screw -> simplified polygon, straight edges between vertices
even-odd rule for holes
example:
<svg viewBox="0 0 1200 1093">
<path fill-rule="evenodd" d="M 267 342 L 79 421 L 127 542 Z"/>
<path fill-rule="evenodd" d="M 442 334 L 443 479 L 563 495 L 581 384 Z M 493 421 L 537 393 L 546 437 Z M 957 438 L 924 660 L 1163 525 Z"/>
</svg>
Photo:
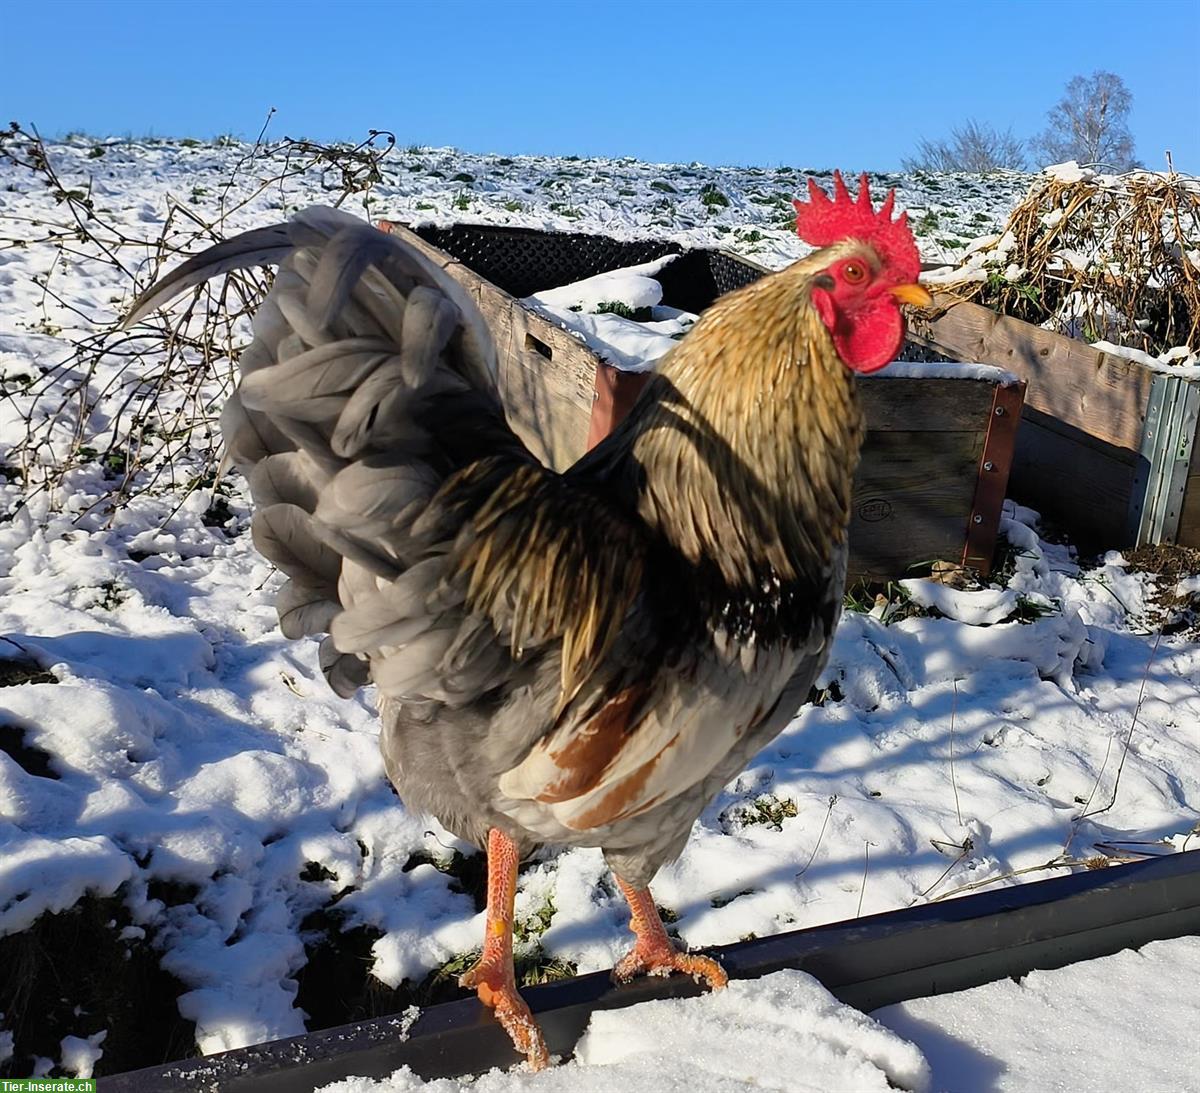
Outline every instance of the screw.
<svg viewBox="0 0 1200 1093">
<path fill-rule="evenodd" d="M 994 463 L 990 460 L 984 462 L 983 467 L 984 470 L 989 472 L 994 470 Z"/>
<path fill-rule="evenodd" d="M 977 524 L 981 524 L 983 521 L 983 517 L 979 514 L 975 514 L 972 518 L 973 523 Z"/>
<path fill-rule="evenodd" d="M 995 416 L 1002 416 L 1005 412 L 1003 407 L 998 406 L 995 410 Z"/>
</svg>

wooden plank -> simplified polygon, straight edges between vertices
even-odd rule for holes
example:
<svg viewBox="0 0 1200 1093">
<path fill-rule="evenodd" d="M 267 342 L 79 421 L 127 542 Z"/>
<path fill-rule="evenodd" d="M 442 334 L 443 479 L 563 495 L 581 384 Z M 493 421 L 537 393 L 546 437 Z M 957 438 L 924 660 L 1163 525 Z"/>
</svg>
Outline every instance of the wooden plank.
<svg viewBox="0 0 1200 1093">
<path fill-rule="evenodd" d="M 897 431 L 869 431 L 855 482 L 850 534 L 850 577 L 893 578 L 905 576 L 911 566 L 939 559 L 960 563 L 966 535 L 966 521 L 971 508 L 984 435 L 983 429 L 958 432 Z"/>
<path fill-rule="evenodd" d="M 592 408 L 586 446 L 589 451 L 607 437 L 625 418 L 653 374 L 649 371 L 639 372 L 622 371 L 607 363 L 601 361 L 595 371 L 595 396 Z"/>
<path fill-rule="evenodd" d="M 1182 511 L 1177 541 L 1181 545 L 1200 549 L 1200 474 L 1189 475 Z"/>
<path fill-rule="evenodd" d="M 1141 457 L 1137 452 L 1104 443 L 1045 414 L 1027 409 L 1024 413 L 1009 486 L 1010 497 L 1042 513 L 1054 524 L 1068 531 L 1078 547 L 1086 552 L 1128 546 L 1131 541 L 1129 514 L 1137 468 Z"/>
<path fill-rule="evenodd" d="M 891 377 L 885 372 L 859 378 L 858 388 L 869 430 L 885 430 L 953 432 L 985 429 L 993 400 L 994 384 L 988 381 L 962 378 L 925 378 Z"/>
<path fill-rule="evenodd" d="M 1060 420 L 1117 447 L 1138 450 L 1153 375 L 1150 370 L 1136 362 L 1097 351 L 1086 344 L 996 313 L 976 304 L 958 301 L 945 293 L 935 296 L 935 306 L 947 309 L 932 321 L 915 314 L 910 325 L 909 339 L 958 359 L 996 365 L 1013 372 L 1029 383 L 1025 406 Z"/>
<path fill-rule="evenodd" d="M 499 390 L 512 427 L 538 457 L 556 470 L 565 470 L 584 453 L 594 388 L 594 357 L 562 329 L 534 314 L 487 282 L 482 282 L 481 309 L 496 338 L 499 357 Z"/>
</svg>

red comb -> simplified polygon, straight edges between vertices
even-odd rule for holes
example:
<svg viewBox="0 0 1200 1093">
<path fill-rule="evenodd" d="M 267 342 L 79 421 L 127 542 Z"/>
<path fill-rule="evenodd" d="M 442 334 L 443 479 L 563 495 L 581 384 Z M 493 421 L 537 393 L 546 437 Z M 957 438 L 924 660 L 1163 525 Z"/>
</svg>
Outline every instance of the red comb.
<svg viewBox="0 0 1200 1093">
<path fill-rule="evenodd" d="M 893 221 L 891 215 L 895 198 L 895 189 L 889 191 L 878 211 L 873 208 L 866 173 L 860 175 L 860 188 L 857 200 L 852 199 L 838 170 L 833 175 L 835 193 L 832 201 L 811 177 L 808 181 L 810 203 L 795 201 L 797 233 L 801 239 L 817 247 L 828 246 L 851 238 L 864 241 L 874 248 L 883 262 L 909 281 L 916 281 L 920 271 L 920 257 L 904 212 Z"/>
</svg>

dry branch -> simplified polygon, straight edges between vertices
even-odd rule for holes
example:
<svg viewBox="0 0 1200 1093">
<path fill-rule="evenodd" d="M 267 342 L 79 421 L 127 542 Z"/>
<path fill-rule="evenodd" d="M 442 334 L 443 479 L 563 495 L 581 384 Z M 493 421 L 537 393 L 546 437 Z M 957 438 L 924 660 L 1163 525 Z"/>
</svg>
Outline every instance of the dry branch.
<svg viewBox="0 0 1200 1093">
<path fill-rule="evenodd" d="M 381 180 L 380 163 L 394 145 L 393 135 L 374 130 L 358 145 L 326 145 L 290 139 L 265 144 L 261 138 L 237 161 L 222 186 L 215 216 L 209 219 L 176 197 L 170 197 L 157 236 L 137 238 L 98 210 L 90 189 L 63 181 L 40 135 L 14 124 L 0 132 L 0 157 L 29 173 L 30 181 L 46 186 L 63 215 L 54 223 L 0 215 L 0 249 L 47 245 L 57 251 L 48 273 L 38 281 L 42 289 L 41 332 L 62 336 L 50 319 L 49 304 L 71 311 L 85 333 L 65 338 L 69 349 L 64 359 L 18 391 L 5 391 L 2 397 L 19 400 L 26 431 L 3 457 L 6 464 L 21 475 L 24 502 L 43 490 L 60 490 L 67 472 L 86 463 L 99 463 L 110 485 L 91 504 L 112 511 L 144 492 L 180 491 L 179 504 L 198 486 L 213 486 L 220 456 L 217 417 L 235 382 L 238 353 L 250 334 L 248 320 L 270 287 L 271 271 L 238 271 L 198 288 L 184 312 L 153 316 L 130 331 L 119 330 L 120 315 L 98 317 L 80 312 L 58 288 L 68 265 L 117 278 L 122 309 L 182 254 L 194 252 L 226 237 L 231 219 L 273 188 L 279 188 L 279 205 L 285 207 L 289 181 L 316 173 L 333 206 L 358 195 L 366 205 L 370 190 Z"/>
</svg>

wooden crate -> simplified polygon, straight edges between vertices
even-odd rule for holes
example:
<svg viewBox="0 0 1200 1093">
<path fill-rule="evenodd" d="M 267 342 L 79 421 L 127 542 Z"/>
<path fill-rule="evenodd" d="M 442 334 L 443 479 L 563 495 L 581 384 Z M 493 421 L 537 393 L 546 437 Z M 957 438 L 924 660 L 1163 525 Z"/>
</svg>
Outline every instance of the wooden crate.
<svg viewBox="0 0 1200 1093">
<path fill-rule="evenodd" d="M 1200 445 L 1196 442 L 1200 408 L 1200 381 L 1152 368 L 947 295 L 939 295 L 932 318 L 915 323 L 909 338 L 942 354 L 997 365 L 1024 378 L 1028 386 L 1019 446 L 1014 456 L 1010 494 L 1059 523 L 1083 549 L 1091 551 L 1169 541 L 1200 548 Z"/>
<path fill-rule="evenodd" d="M 885 373 L 860 380 L 869 431 L 855 485 L 851 538 L 851 576 L 881 579 L 903 577 L 914 567 L 939 559 L 967 565 L 986 573 L 990 570 L 1025 386 L 1014 379 L 888 377 Z M 460 225 L 450 229 L 421 228 L 417 234 L 385 220 L 379 226 L 402 234 L 466 287 L 491 326 L 500 356 L 500 389 L 512 426 L 534 453 L 554 468 L 565 469 L 608 432 L 629 409 L 648 376 L 624 373 L 605 363 L 569 333 L 520 303 L 519 296 L 681 250 L 661 241 L 625 242 L 603 237 Z M 723 251 L 688 250 L 657 275 L 664 288 L 664 303 L 699 313 L 724 292 L 757 279 L 767 270 Z"/>
</svg>

